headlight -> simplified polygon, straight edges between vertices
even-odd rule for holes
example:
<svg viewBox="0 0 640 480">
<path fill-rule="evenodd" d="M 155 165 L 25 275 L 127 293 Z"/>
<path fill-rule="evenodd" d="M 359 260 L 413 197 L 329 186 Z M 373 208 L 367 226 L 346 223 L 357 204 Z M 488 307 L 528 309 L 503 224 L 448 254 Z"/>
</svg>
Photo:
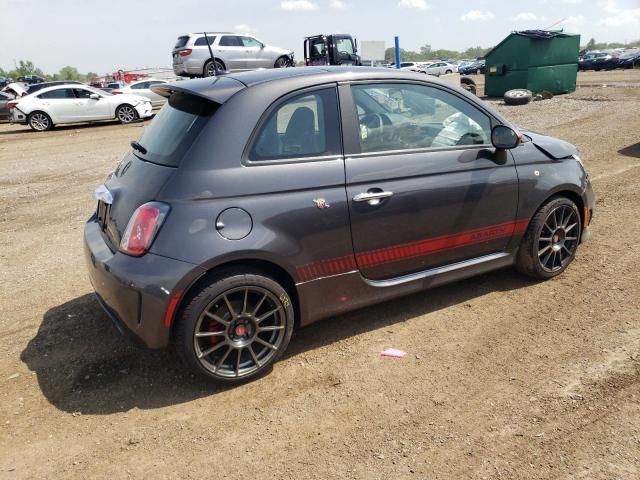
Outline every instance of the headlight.
<svg viewBox="0 0 640 480">
<path fill-rule="evenodd" d="M 581 159 L 577 154 L 573 154 L 572 157 L 576 160 L 577 160 L 579 164 L 583 167 L 584 170 L 585 166 L 584 163 Z"/>
</svg>

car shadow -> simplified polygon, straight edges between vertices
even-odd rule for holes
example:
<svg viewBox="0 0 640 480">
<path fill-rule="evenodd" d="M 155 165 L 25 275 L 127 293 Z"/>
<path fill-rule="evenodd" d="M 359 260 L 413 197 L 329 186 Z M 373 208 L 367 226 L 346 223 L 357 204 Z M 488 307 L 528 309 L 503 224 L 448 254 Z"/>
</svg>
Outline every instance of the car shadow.
<svg viewBox="0 0 640 480">
<path fill-rule="evenodd" d="M 173 349 L 149 350 L 138 348 L 119 333 L 102 310 L 92 294 L 87 294 L 46 311 L 36 335 L 21 353 L 21 359 L 35 375 L 43 394 L 51 404 L 64 412 L 100 415 L 127 411 L 133 408 L 152 409 L 186 402 L 236 387 L 213 385 L 187 372 Z M 464 281 L 423 292 L 322 321 L 296 331 L 284 359 L 366 332 L 382 328 L 449 307 L 492 292 L 514 290 L 531 285 L 532 281 L 509 269 L 487 274 Z"/>
<path fill-rule="evenodd" d="M 58 125 L 44 133 L 49 133 L 62 132 L 72 130 L 81 130 L 99 127 L 103 127 L 121 125 L 124 127 L 129 126 L 142 126 L 146 125 L 146 122 L 152 118 L 147 119 L 141 119 L 127 125 L 122 125 L 118 120 L 106 120 L 87 123 Z M 27 134 L 38 134 L 43 132 L 36 132 L 27 125 L 25 125 L 20 130 L 14 130 L 0 131 L 0 135 Z"/>
<path fill-rule="evenodd" d="M 640 158 L 640 143 L 636 143 L 636 144 L 631 145 L 621 149 L 617 152 L 623 155 L 632 157 L 636 158 Z"/>
</svg>

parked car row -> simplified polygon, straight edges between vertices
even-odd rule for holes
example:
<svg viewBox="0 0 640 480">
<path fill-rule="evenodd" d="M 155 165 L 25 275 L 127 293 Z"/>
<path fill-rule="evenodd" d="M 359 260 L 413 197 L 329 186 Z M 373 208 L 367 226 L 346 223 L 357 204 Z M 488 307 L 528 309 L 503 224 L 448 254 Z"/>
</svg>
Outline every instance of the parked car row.
<svg viewBox="0 0 640 480">
<path fill-rule="evenodd" d="M 14 83 L 7 85 L 0 94 L 0 120 L 8 120 L 12 122 L 28 125 L 35 131 L 46 131 L 60 124 L 109 120 L 118 120 L 124 124 L 151 117 L 153 107 L 160 106 L 166 102 L 166 98 L 162 97 L 151 90 L 151 86 L 168 83 L 164 80 L 148 79 L 123 86 L 116 84 L 119 88 L 110 92 L 73 81 L 42 82 L 29 85 Z"/>
<path fill-rule="evenodd" d="M 447 74 L 458 73 L 458 65 L 454 63 L 442 61 L 434 61 L 432 62 L 404 62 L 400 63 L 400 70 L 422 73 L 438 76 Z M 389 64 L 388 68 L 395 68 L 395 64 Z"/>
<path fill-rule="evenodd" d="M 578 68 L 583 71 L 590 70 L 612 70 L 620 68 L 625 69 L 636 68 L 640 67 L 640 50 L 635 49 L 633 50 L 618 52 L 589 52 L 579 58 L 578 63 Z"/>
<path fill-rule="evenodd" d="M 473 62 L 467 63 L 459 67 L 459 73 L 464 75 L 477 74 L 485 74 L 485 60 L 478 60 Z"/>
</svg>

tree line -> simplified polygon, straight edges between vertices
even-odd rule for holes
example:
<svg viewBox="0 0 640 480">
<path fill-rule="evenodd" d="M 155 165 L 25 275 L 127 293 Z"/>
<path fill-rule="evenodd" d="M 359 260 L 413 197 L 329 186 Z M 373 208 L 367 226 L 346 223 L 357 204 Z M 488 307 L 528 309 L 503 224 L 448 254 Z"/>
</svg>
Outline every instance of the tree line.
<svg viewBox="0 0 640 480">
<path fill-rule="evenodd" d="M 56 73 L 51 74 L 45 73 L 39 68 L 34 65 L 31 61 L 27 60 L 25 61 L 21 60 L 16 63 L 14 70 L 5 70 L 0 67 L 0 77 L 11 78 L 15 80 L 20 77 L 31 75 L 36 75 L 47 80 L 53 81 L 58 80 L 71 80 L 87 82 L 98 76 L 96 73 L 91 72 L 84 74 L 79 72 L 77 68 L 70 66 L 63 67 Z"/>
</svg>

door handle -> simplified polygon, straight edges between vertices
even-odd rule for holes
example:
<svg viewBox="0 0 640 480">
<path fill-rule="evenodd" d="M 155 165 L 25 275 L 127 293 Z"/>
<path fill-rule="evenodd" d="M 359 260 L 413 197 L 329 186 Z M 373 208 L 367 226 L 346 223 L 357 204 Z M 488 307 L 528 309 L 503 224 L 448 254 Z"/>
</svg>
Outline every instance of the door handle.
<svg viewBox="0 0 640 480">
<path fill-rule="evenodd" d="M 370 192 L 360 193 L 354 196 L 353 199 L 354 202 L 366 202 L 370 205 L 378 205 L 382 199 L 390 197 L 394 194 L 390 191 L 368 191 Z"/>
</svg>

